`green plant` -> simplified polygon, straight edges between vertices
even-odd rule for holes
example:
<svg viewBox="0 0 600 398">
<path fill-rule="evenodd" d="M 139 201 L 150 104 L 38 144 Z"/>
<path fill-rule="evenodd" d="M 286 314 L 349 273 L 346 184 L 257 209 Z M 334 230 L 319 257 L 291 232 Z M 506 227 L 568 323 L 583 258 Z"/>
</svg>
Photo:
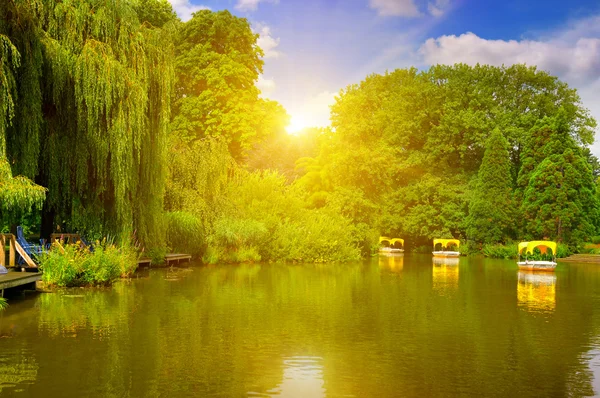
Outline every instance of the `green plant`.
<svg viewBox="0 0 600 398">
<path fill-rule="evenodd" d="M 570 256 L 572 253 L 572 251 L 568 245 L 561 243 L 560 242 L 557 246 L 557 250 L 556 257 L 559 258 L 564 258 Z"/>
<path fill-rule="evenodd" d="M 8 303 L 6 298 L 0 297 L 0 311 L 4 311 L 7 307 L 8 309 Z"/>
<path fill-rule="evenodd" d="M 516 244 L 510 244 L 506 245 L 500 244 L 485 244 L 482 248 L 482 252 L 486 257 L 497 258 L 509 259 L 513 259 L 518 257 L 518 249 Z"/>
<path fill-rule="evenodd" d="M 482 252 L 482 245 L 473 241 L 467 241 L 460 246 L 460 250 L 461 254 L 469 256 L 470 255 L 474 255 L 481 254 Z"/>
<path fill-rule="evenodd" d="M 135 248 L 129 245 L 118 246 L 104 239 L 95 243 L 93 251 L 78 244 L 71 244 L 63 245 L 58 242 L 53 243 L 51 249 L 40 257 L 40 268 L 43 272 L 43 281 L 49 284 L 62 287 L 71 286 L 96 285 L 107 285 L 122 277 L 129 277 L 137 267 L 137 254 Z"/>
<path fill-rule="evenodd" d="M 82 266 L 85 256 L 89 255 L 86 248 L 84 251 L 79 245 L 71 244 L 62 246 L 59 242 L 55 242 L 49 251 L 40 257 L 40 268 L 43 272 L 43 281 L 49 284 L 62 287 L 78 285 L 80 276 L 83 270 Z"/>
<path fill-rule="evenodd" d="M 195 215 L 189 212 L 179 211 L 166 213 L 167 225 L 167 244 L 170 249 L 176 252 L 187 253 L 195 257 L 201 255 L 204 244 L 203 238 L 204 234 L 201 220 Z"/>
</svg>

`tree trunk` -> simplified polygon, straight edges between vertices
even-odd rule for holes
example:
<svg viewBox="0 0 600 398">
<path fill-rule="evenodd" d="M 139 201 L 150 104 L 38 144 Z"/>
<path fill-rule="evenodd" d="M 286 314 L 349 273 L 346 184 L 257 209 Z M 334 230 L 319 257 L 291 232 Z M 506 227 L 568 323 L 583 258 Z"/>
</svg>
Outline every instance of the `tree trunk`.
<svg viewBox="0 0 600 398">
<path fill-rule="evenodd" d="M 46 239 L 49 243 L 50 239 L 50 235 L 54 232 L 55 224 L 54 226 L 56 213 L 55 210 L 49 208 L 48 203 L 48 199 L 44 203 L 42 210 L 41 228 L 40 233 L 40 239 Z"/>
</svg>

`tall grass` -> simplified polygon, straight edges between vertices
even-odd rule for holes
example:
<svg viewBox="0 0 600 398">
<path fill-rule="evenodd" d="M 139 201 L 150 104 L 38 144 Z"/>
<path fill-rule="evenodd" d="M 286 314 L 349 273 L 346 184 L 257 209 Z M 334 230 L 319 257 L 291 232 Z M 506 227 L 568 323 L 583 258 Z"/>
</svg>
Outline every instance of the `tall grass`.
<svg viewBox="0 0 600 398">
<path fill-rule="evenodd" d="M 199 256 L 202 252 L 205 245 L 203 225 L 199 217 L 189 212 L 178 211 L 176 212 L 170 212 L 166 213 L 167 225 L 167 246 L 174 252 L 185 253 L 190 254 L 195 257 Z"/>
<path fill-rule="evenodd" d="M 58 242 L 53 243 L 51 249 L 40 257 L 40 268 L 43 272 L 43 281 L 51 285 L 63 287 L 72 286 L 107 285 L 122 277 L 129 277 L 137 267 L 137 254 L 135 249 L 128 245 L 118 246 L 105 240 L 96 242 L 93 251 L 76 243 L 63 245 Z"/>
</svg>

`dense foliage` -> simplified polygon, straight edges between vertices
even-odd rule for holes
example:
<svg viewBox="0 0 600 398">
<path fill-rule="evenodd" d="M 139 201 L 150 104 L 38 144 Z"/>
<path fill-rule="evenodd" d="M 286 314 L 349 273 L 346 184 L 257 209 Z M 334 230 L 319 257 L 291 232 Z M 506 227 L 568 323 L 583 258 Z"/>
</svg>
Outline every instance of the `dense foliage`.
<svg viewBox="0 0 600 398">
<path fill-rule="evenodd" d="M 40 259 L 40 268 L 43 272 L 43 281 L 49 285 L 63 287 L 72 286 L 107 285 L 122 277 L 129 277 L 137 267 L 137 255 L 135 249 L 127 245 L 118 246 L 106 240 L 96 242 L 92 250 L 77 243 L 63 245 L 58 242 L 54 243 L 49 251 L 43 254 Z"/>
<path fill-rule="evenodd" d="M 148 254 L 159 260 L 167 250 L 184 251 L 212 263 L 226 261 L 324 261 L 356 259 L 373 253 L 379 234 L 405 237 L 408 248 L 429 247 L 432 238 L 457 237 L 470 241 L 464 245 L 470 252 L 521 239 L 555 239 L 573 246 L 599 233 L 599 195 L 594 179 L 600 174 L 600 162 L 588 151 L 597 125 L 574 90 L 546 72 L 522 65 L 506 67 L 454 65 L 436 65 L 427 70 L 401 69 L 382 75 L 372 75 L 340 92 L 331 111 L 332 128 L 310 130 L 292 138 L 283 131 L 289 117 L 279 103 L 262 98 L 256 84 L 263 67 L 263 52 L 248 21 L 225 11 L 198 10 L 185 24 L 177 18 L 168 0 L 9 0 L 0 3 L 0 172 L 2 227 L 15 223 L 15 214 L 34 225 L 41 218 L 41 235 L 46 238 L 59 225 L 63 231 L 79 231 L 93 237 L 116 235 L 123 244 L 138 239 Z M 43 202 L 41 217 L 30 210 Z M 11 221 L 5 215 L 9 206 L 14 209 Z"/>
<path fill-rule="evenodd" d="M 435 237 L 460 237 L 488 243 L 503 242 L 510 239 L 535 238 L 557 239 L 571 243 L 592 235 L 597 226 L 595 190 L 591 165 L 596 161 L 584 148 L 592 142 L 596 123 L 583 106 L 576 92 L 558 79 L 533 67 L 518 65 L 508 67 L 458 65 L 435 66 L 425 71 L 406 69 L 369 77 L 364 81 L 343 90 L 332 109 L 332 125 L 334 132 L 315 158 L 300 162 L 309 166 L 303 180 L 308 191 L 315 195 L 314 206 L 321 206 L 332 202 L 340 190 L 347 192 L 341 197 L 347 207 L 362 209 L 352 218 L 355 223 L 363 222 L 390 236 L 403 236 L 414 245 L 423 245 Z M 545 190 L 546 202 L 535 194 L 544 184 L 553 184 L 555 191 Z M 561 126 L 554 135 L 540 129 L 540 123 Z M 557 169 L 565 175 L 558 178 Z M 587 222 L 580 218 L 585 213 Z"/>
<path fill-rule="evenodd" d="M 164 246 L 162 212 L 166 166 L 165 157 L 171 98 L 173 89 L 172 40 L 168 29 L 159 29 L 140 21 L 136 12 L 137 3 L 94 0 L 11 0 L 0 2 L 0 35 L 2 39 L 2 80 L 8 81 L 1 91 L 0 142 L 6 142 L 6 155 L 14 172 L 32 178 L 48 189 L 42 221 L 44 234 L 48 235 L 60 223 L 64 229 L 81 230 L 89 234 L 111 233 L 127 238 L 136 230 L 138 236 L 147 247 Z M 5 117 L 14 114 L 12 123 Z"/>
<path fill-rule="evenodd" d="M 188 142 L 208 137 L 221 138 L 229 147 L 231 153 L 237 160 L 256 143 L 272 134 L 276 128 L 283 129 L 288 120 L 285 112 L 279 104 L 259 97 L 260 92 L 255 85 L 263 66 L 262 51 L 256 42 L 258 35 L 253 33 L 247 20 L 233 16 L 227 11 L 214 12 L 203 10 L 194 14 L 193 18 L 181 26 L 176 36 L 175 56 L 176 88 L 173 106 L 174 114 L 171 133 L 179 140 Z"/>
<path fill-rule="evenodd" d="M 478 242 L 500 242 L 514 236 L 514 230 L 515 216 L 513 196 L 511 185 L 511 168 L 507 141 L 499 130 L 495 129 L 488 139 L 482 163 L 479 169 L 469 206 L 469 215 L 467 219 L 467 236 Z"/>
</svg>

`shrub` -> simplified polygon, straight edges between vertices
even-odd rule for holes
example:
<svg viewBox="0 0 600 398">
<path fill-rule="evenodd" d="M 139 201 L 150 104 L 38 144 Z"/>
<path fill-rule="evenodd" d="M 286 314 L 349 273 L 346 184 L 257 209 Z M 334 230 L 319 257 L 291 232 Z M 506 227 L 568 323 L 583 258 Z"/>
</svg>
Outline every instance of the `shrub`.
<svg viewBox="0 0 600 398">
<path fill-rule="evenodd" d="M 63 245 L 58 242 L 53 243 L 51 249 L 40 257 L 40 268 L 43 272 L 43 281 L 49 284 L 62 287 L 71 286 L 94 285 L 107 285 L 122 277 L 129 277 L 137 267 L 137 255 L 135 249 L 128 245 L 119 247 L 104 240 L 95 244 L 93 251 L 78 244 L 71 244 Z"/>
<path fill-rule="evenodd" d="M 205 263 L 230 262 L 236 263 L 261 261 L 262 257 L 259 253 L 259 248 L 263 245 L 267 235 L 267 230 L 263 223 L 250 219 L 238 219 L 226 217 L 217 221 L 213 233 L 209 236 L 208 241 L 210 249 L 203 258 Z"/>
<path fill-rule="evenodd" d="M 74 286 L 79 284 L 79 278 L 83 271 L 82 265 L 86 256 L 90 254 L 87 249 L 82 249 L 77 245 L 73 244 L 63 246 L 55 241 L 49 251 L 40 256 L 40 268 L 43 272 L 43 281 L 49 284 L 63 287 L 68 286 Z"/>
<path fill-rule="evenodd" d="M 420 246 L 415 246 L 411 251 L 411 252 L 416 253 L 431 253 L 432 251 L 432 247 L 429 245 L 422 245 Z"/>
<path fill-rule="evenodd" d="M 557 251 L 556 256 L 558 258 L 564 258 L 569 256 L 573 253 L 572 252 L 568 245 L 561 243 L 559 243 L 557 247 Z"/>
<path fill-rule="evenodd" d="M 517 244 L 510 244 L 506 245 L 500 244 L 484 244 L 482 248 L 482 252 L 484 256 L 492 258 L 513 259 L 518 257 L 518 249 Z"/>
<path fill-rule="evenodd" d="M 369 240 L 368 236 L 369 232 L 363 228 L 352 225 L 350 221 L 339 215 L 317 210 L 305 210 L 299 219 L 281 224 L 274 233 L 274 237 L 268 249 L 268 258 L 292 261 L 321 262 L 356 260 L 361 259 L 361 243 Z"/>
<path fill-rule="evenodd" d="M 468 241 L 466 242 L 460 246 L 460 251 L 462 255 L 468 255 L 466 256 L 472 255 L 481 254 L 483 249 L 482 245 L 473 241 Z"/>
</svg>

